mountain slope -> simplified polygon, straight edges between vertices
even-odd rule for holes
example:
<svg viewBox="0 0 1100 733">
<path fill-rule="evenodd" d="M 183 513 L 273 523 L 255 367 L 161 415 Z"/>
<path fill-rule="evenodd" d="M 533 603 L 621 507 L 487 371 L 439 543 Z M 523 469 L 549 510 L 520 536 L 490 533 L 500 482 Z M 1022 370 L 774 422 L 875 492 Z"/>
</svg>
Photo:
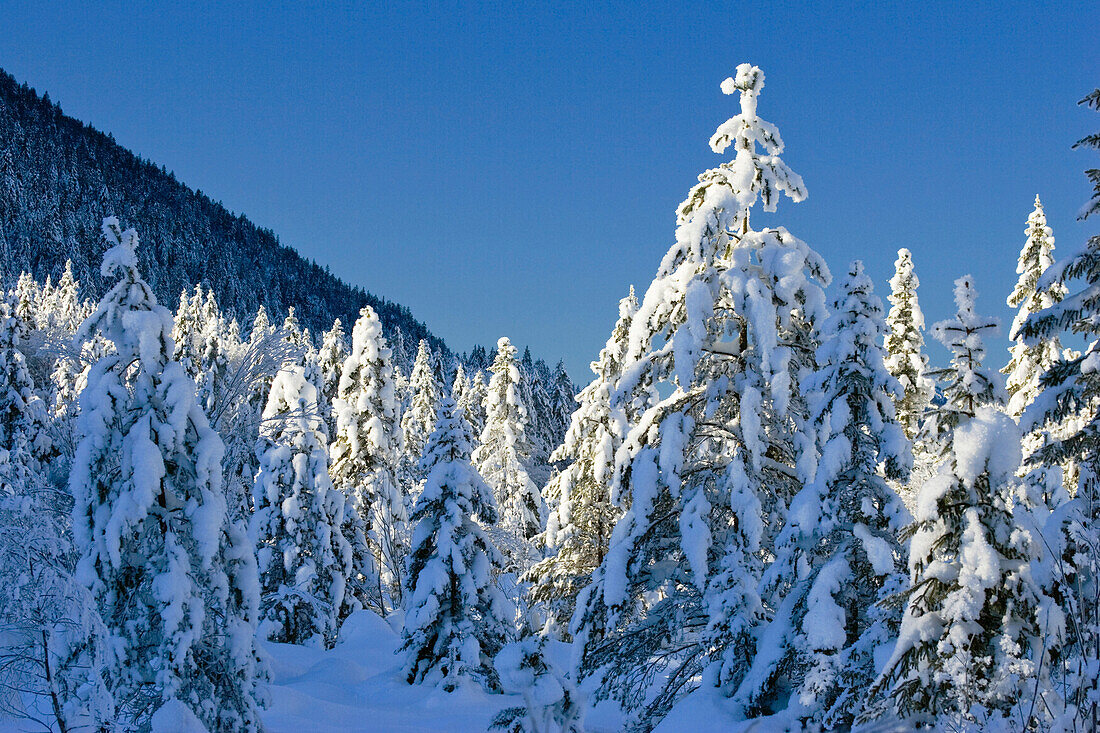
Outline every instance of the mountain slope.
<svg viewBox="0 0 1100 733">
<path fill-rule="evenodd" d="M 66 259 L 72 260 L 86 297 L 97 298 L 104 292 L 98 267 L 103 253 L 98 230 L 103 217 L 112 214 L 139 231 L 141 268 L 161 301 L 173 308 L 181 291 L 199 282 L 214 291 L 223 309 L 238 319 L 246 330 L 260 304 L 278 319 L 293 305 L 301 323 L 316 335 L 330 327 L 336 317 L 351 325 L 364 303 L 376 309 L 391 341 L 396 340 L 402 362 L 415 352 L 418 341 L 425 337 L 436 352 L 449 356 L 450 350 L 404 307 L 347 284 L 322 267 L 280 243 L 274 234 L 177 181 L 171 173 L 139 157 L 117 144 L 112 137 L 63 114 L 59 107 L 0 69 L 0 262 L 3 282 L 8 284 L 24 269 L 40 280 L 61 275 Z"/>
</svg>

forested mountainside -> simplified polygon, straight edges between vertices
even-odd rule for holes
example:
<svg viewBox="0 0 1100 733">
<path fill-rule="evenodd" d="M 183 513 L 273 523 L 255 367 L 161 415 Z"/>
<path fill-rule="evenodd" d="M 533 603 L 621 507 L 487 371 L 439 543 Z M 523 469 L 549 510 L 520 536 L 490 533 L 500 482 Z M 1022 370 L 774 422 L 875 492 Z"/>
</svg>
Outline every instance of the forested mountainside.
<svg viewBox="0 0 1100 733">
<path fill-rule="evenodd" d="M 48 98 L 0 69 L 0 263 L 7 286 L 25 269 L 41 281 L 50 275 L 56 282 L 69 258 L 86 297 L 98 300 L 105 291 L 99 269 L 103 251 L 100 228 L 104 216 L 114 215 L 141 234 L 140 266 L 161 302 L 174 307 L 181 291 L 199 284 L 214 291 L 223 310 L 246 326 L 260 305 L 281 319 L 292 305 L 302 325 L 318 336 L 338 318 L 351 325 L 364 304 L 373 306 L 398 352 L 397 361 L 410 364 L 420 340 L 426 338 L 434 351 L 449 357 L 450 349 L 405 307 L 343 282 L 321 266 L 280 243 L 276 235 L 178 181 L 172 173 L 118 145 L 112 137 L 66 115 Z"/>
</svg>

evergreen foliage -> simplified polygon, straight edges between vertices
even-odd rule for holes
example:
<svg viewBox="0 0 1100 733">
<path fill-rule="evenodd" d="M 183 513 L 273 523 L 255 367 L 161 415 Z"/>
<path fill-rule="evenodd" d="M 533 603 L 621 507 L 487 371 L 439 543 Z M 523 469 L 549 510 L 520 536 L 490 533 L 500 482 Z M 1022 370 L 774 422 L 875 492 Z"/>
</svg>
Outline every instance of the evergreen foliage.
<svg viewBox="0 0 1100 733">
<path fill-rule="evenodd" d="M 76 577 L 92 592 L 107 630 L 109 652 L 102 671 L 124 718 L 142 722 L 159 706 L 175 699 L 185 704 L 212 731 L 260 730 L 257 704 L 260 667 L 253 644 L 258 599 L 256 568 L 243 528 L 228 519 L 220 462 L 225 448 L 195 401 L 196 386 L 174 357 L 171 314 L 161 306 L 138 272 L 137 233 L 105 218 L 102 230 L 107 245 L 102 274 L 118 280 L 81 328 L 77 339 L 86 340 L 98 332 L 115 347 L 92 366 L 80 399 L 80 442 L 73 460 L 69 485 L 74 499 L 73 530 L 79 557 Z"/>
<path fill-rule="evenodd" d="M 1029 317 L 1060 302 L 1066 294 L 1066 287 L 1060 282 L 1053 282 L 1039 288 L 1040 279 L 1053 263 L 1054 238 L 1037 195 L 1034 210 L 1028 218 L 1028 225 L 1025 231 L 1026 239 L 1021 252 L 1016 270 L 1019 276 L 1016 286 L 1007 299 L 1007 305 L 1018 309 L 1012 324 L 1010 335 L 1014 342 L 1010 349 L 1011 361 L 1000 371 L 1007 375 L 1008 414 L 1018 417 L 1040 392 L 1040 378 L 1061 356 L 1061 343 L 1056 335 L 1032 345 L 1025 343 L 1019 331 Z"/>
<path fill-rule="evenodd" d="M 544 538 L 548 556 L 529 571 L 527 577 L 532 583 L 529 596 L 543 608 L 549 628 L 564 636 L 575 609 L 577 596 L 606 556 L 612 530 L 622 510 L 611 502 L 611 493 L 615 456 L 629 427 L 625 410 L 612 407 L 612 396 L 622 372 L 630 325 L 639 304 L 631 288 L 631 294 L 619 302 L 619 318 L 598 360 L 590 364 L 595 377 L 578 397 L 579 406 L 573 414 L 564 443 L 554 451 L 551 460 L 568 464 L 550 482 L 546 491 L 551 508 Z"/>
<path fill-rule="evenodd" d="M 1035 677 L 1046 662 L 1044 654 L 1057 655 L 1062 615 L 1034 577 L 1040 554 L 1039 539 L 1029 531 L 1036 523 L 1027 516 L 1032 509 L 1021 495 L 1016 474 L 1020 461 L 1020 433 L 1014 422 L 996 407 L 982 406 L 953 429 L 947 455 L 936 476 L 920 489 L 910 547 L 911 588 L 897 643 L 874 696 L 889 690 L 899 714 L 927 724 L 938 718 L 957 727 L 982 724 L 989 715 L 1004 718 L 1029 706 Z M 1022 719 L 1027 727 L 1033 724 L 1025 711 Z"/>
<path fill-rule="evenodd" d="M 406 452 L 412 467 L 411 474 L 413 482 L 417 484 L 424 479 L 419 470 L 419 464 L 427 439 L 434 427 L 436 420 L 436 409 L 442 394 L 442 387 L 437 381 L 431 352 L 426 341 L 422 340 L 419 345 L 409 382 L 411 397 L 410 405 L 401 418 L 401 429 L 404 436 Z"/>
<path fill-rule="evenodd" d="M 813 364 L 818 322 L 825 314 L 823 286 L 830 278 L 822 258 L 783 228 L 751 230 L 748 212 L 759 199 L 772 212 L 781 193 L 798 202 L 807 195 L 801 179 L 777 157 L 784 147 L 775 127 L 755 115 L 764 73 L 745 63 L 722 85 L 723 93 L 740 95 L 741 113 L 720 126 L 710 141 L 715 153 L 734 147 L 736 159 L 703 173 L 679 210 L 676 237 L 631 324 L 626 369 L 613 400 L 624 406 L 662 382 L 670 390 L 639 417 L 616 456 L 616 497 L 628 509 L 613 531 L 609 553 L 580 597 L 571 625 L 582 676 L 597 676 L 601 694 L 612 694 L 634 713 L 638 727 L 651 728 L 709 669 L 708 680 L 731 693 L 741 681 L 755 653 L 755 628 L 770 614 L 758 586 L 770 543 L 781 526 L 787 503 L 798 487 L 796 457 L 812 453 L 799 379 Z M 645 688 L 657 676 L 666 680 L 654 695 Z"/>
<path fill-rule="evenodd" d="M 1043 433 L 1041 444 L 1027 459 L 1029 465 L 1039 470 L 1072 462 L 1079 466 L 1072 499 L 1058 507 L 1043 537 L 1055 547 L 1058 562 L 1052 575 L 1060 588 L 1067 621 L 1066 658 L 1056 671 L 1064 687 L 1065 709 L 1058 722 L 1066 730 L 1086 730 L 1100 727 L 1100 609 L 1100 413 L 1100 269 L 1100 235 L 1091 235 L 1079 251 L 1049 268 L 1037 282 L 1040 290 L 1082 279 L 1083 288 L 1026 319 L 1017 331 L 1024 344 L 1034 348 L 1066 331 L 1085 339 L 1086 346 L 1081 354 L 1065 354 L 1040 378 L 1041 392 L 1020 418 L 1023 429 Z M 1100 170 L 1090 169 L 1085 172 L 1094 187 L 1094 195 L 1081 211 L 1080 219 L 1100 212 Z M 1080 103 L 1100 112 L 1100 88 L 1082 99 Z M 1080 139 L 1076 146 L 1100 149 L 1100 133 Z"/>
<path fill-rule="evenodd" d="M 521 395 L 521 372 L 515 357 L 516 350 L 505 336 L 498 340 L 496 357 L 491 368 L 491 376 L 484 404 L 486 419 L 479 446 L 473 453 L 473 460 L 480 474 L 491 488 L 500 511 L 502 524 L 513 536 L 513 541 L 505 551 L 516 565 L 524 565 L 529 554 L 529 544 L 542 530 L 545 523 L 545 504 L 538 488 L 528 474 L 527 465 L 531 458 L 531 447 L 527 436 L 528 414 Z"/>
<path fill-rule="evenodd" d="M 954 294 L 957 311 L 954 318 L 938 322 L 933 327 L 933 336 L 951 351 L 952 359 L 949 367 L 933 370 L 929 374 L 941 382 L 943 403 L 932 407 L 923 426 L 920 439 L 942 457 L 949 452 L 952 432 L 960 423 L 975 415 L 979 407 L 991 405 L 1002 406 L 1005 401 L 1003 383 L 996 372 L 983 366 L 986 355 L 983 337 L 995 334 L 1000 326 L 997 320 L 979 315 L 975 310 L 977 293 L 971 276 L 967 275 L 955 280 Z"/>
<path fill-rule="evenodd" d="M 335 485 L 351 498 L 354 511 L 366 522 L 369 566 L 360 558 L 356 576 L 360 585 L 373 578 L 378 584 L 375 604 L 385 614 L 387 597 L 392 604 L 400 604 L 404 556 L 407 550 L 405 498 L 398 483 L 398 468 L 403 448 L 402 430 L 399 424 L 390 351 L 382 334 L 381 324 L 373 310 L 365 306 L 353 328 L 351 349 L 341 367 L 338 395 L 333 404 L 337 426 L 337 434 L 332 446 L 332 474 Z M 358 592 L 367 600 L 368 590 L 363 586 Z"/>
<path fill-rule="evenodd" d="M 915 274 L 911 253 L 905 248 L 898 250 L 898 258 L 895 263 L 895 275 L 890 279 L 891 293 L 888 298 L 892 306 L 886 320 L 888 332 L 884 340 L 886 352 L 885 363 L 888 370 L 903 386 L 903 394 L 897 403 L 897 417 L 904 426 L 908 437 L 912 439 L 917 435 L 924 412 L 930 404 L 935 391 L 934 382 L 927 377 L 928 359 L 923 352 L 924 338 L 922 333 L 925 323 L 916 292 L 919 282 Z"/>
<path fill-rule="evenodd" d="M 251 532 L 257 548 L 262 594 L 262 635 L 271 640 L 286 643 L 336 643 L 338 623 L 353 565 L 352 547 L 343 533 L 345 503 L 343 495 L 332 487 L 328 471 L 328 454 L 322 421 L 317 411 L 318 390 L 307 378 L 304 367 L 292 367 L 276 373 L 263 414 L 264 424 L 257 450 L 259 469 L 255 478 Z"/>
<path fill-rule="evenodd" d="M 791 584 L 763 636 L 771 645 L 756 657 L 735 697 L 751 715 L 775 713 L 789 725 L 829 730 L 849 728 L 867 703 L 865 692 L 877 674 L 876 660 L 891 649 L 901 616 L 879 606 L 906 586 L 905 555 L 897 536 L 908 514 L 879 471 L 894 479 L 906 479 L 912 460 L 911 447 L 895 414 L 894 403 L 904 394 L 900 383 L 887 371 L 880 345 L 886 332 L 882 306 L 859 260 L 851 265 L 827 321 L 817 358 L 822 367 L 804 384 L 810 395 L 811 423 L 816 434 L 818 464 L 803 474 L 804 486 L 791 502 L 787 521 L 777 543 L 777 556 L 765 573 L 766 584 Z"/>
<path fill-rule="evenodd" d="M 493 690 L 499 690 L 499 678 L 491 660 L 511 636 L 510 609 L 506 598 L 496 586 L 492 576 L 502 568 L 503 558 L 490 541 L 481 523 L 493 524 L 499 516 L 490 490 L 470 463 L 470 428 L 450 397 L 445 397 L 439 406 L 437 424 L 426 445 L 423 458 L 426 480 L 411 519 L 416 523 L 406 576 L 405 653 L 404 673 L 410 684 L 431 682 L 450 692 L 467 680 L 478 680 Z"/>
</svg>

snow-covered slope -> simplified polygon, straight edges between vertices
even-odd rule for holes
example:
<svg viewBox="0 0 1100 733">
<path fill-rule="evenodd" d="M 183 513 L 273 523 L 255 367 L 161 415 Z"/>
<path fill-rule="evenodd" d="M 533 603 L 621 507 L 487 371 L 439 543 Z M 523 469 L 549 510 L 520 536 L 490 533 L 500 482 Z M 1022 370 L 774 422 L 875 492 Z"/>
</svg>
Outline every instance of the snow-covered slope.
<svg viewBox="0 0 1100 733">
<path fill-rule="evenodd" d="M 450 693 L 425 685 L 409 686 L 400 675 L 400 659 L 396 654 L 401 639 L 388 622 L 367 610 L 348 617 L 342 628 L 342 642 L 332 650 L 280 644 L 265 644 L 272 676 L 269 706 L 264 718 L 269 733 L 463 733 L 487 731 L 490 722 L 501 709 L 523 703 L 519 696 L 487 694 L 475 685 Z M 601 705 L 588 716 L 588 733 L 611 733 L 620 729 L 619 717 L 611 706 Z"/>
</svg>

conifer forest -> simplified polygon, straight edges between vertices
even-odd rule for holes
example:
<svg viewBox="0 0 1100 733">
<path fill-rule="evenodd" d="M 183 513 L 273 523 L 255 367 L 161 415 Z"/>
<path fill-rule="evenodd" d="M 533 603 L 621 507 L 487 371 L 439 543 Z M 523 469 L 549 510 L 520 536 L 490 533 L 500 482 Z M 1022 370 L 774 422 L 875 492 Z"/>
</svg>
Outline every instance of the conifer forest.
<svg viewBox="0 0 1100 733">
<path fill-rule="evenodd" d="M 354 285 L 85 123 L 6 72 L 0 81 L 0 731 L 134 733 L 286 733 L 304 731 L 501 731 L 508 733 L 771 731 L 960 731 L 1084 733 L 1100 730 L 1100 234 L 1057 241 L 1041 197 L 1019 212 L 1017 281 L 994 281 L 980 262 L 956 261 L 953 316 L 926 324 L 920 301 L 921 257 L 900 248 L 890 279 L 876 282 L 853 243 L 850 260 L 825 262 L 810 231 L 790 232 L 781 222 L 816 184 L 795 172 L 777 126 L 812 126 L 810 111 L 771 104 L 761 67 L 733 63 L 731 77 L 705 80 L 733 116 L 717 124 L 708 146 L 717 157 L 668 216 L 668 248 L 648 283 L 607 282 L 621 297 L 588 374 L 568 373 L 562 354 L 532 354 L 525 333 L 499 334 L 463 351 L 439 337 L 407 307 Z M 1078 149 L 1083 225 L 1100 221 L 1100 132 L 1075 140 L 1043 139 L 1042 145 Z M 1100 131 L 1100 90 L 1080 89 L 1079 111 Z M 1003 301 L 1016 315 L 1009 324 L 988 314 Z"/>
</svg>

